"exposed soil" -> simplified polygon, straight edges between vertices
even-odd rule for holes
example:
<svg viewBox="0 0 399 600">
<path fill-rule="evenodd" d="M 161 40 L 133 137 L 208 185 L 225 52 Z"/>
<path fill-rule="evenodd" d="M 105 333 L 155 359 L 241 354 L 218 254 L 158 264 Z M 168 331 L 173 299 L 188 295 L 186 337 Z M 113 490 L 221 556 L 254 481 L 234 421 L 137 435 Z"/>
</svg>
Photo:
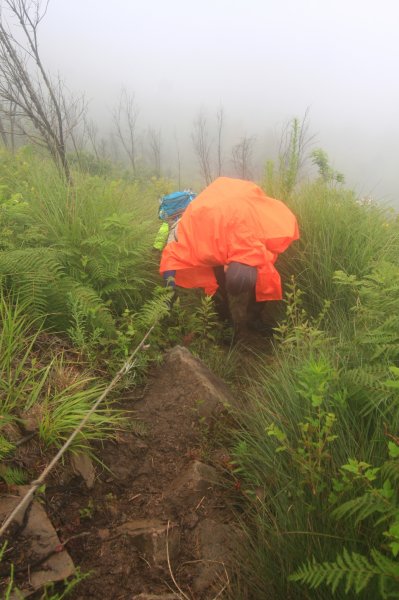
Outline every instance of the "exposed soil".
<svg viewBox="0 0 399 600">
<path fill-rule="evenodd" d="M 234 401 L 227 387 L 184 348 L 176 348 L 169 353 L 165 362 L 150 379 L 147 389 L 141 398 L 134 395 L 123 398 L 123 408 L 131 410 L 132 429 L 120 433 L 116 441 L 107 443 L 97 453 L 104 466 L 96 465 L 94 473 L 89 461 L 75 463 L 73 474 L 72 468 L 64 468 L 47 486 L 45 508 L 50 519 L 73 561 L 85 573 L 90 572 L 90 576 L 79 585 L 71 596 L 74 600 L 99 599 L 125 600 L 187 598 L 191 600 L 209 600 L 223 597 L 223 590 L 228 587 L 229 567 L 234 530 L 231 503 L 234 493 L 234 479 L 221 477 L 222 471 L 229 472 L 229 456 L 218 447 L 217 423 L 224 418 L 225 405 Z M 28 576 L 28 567 L 18 577 Z"/>
</svg>

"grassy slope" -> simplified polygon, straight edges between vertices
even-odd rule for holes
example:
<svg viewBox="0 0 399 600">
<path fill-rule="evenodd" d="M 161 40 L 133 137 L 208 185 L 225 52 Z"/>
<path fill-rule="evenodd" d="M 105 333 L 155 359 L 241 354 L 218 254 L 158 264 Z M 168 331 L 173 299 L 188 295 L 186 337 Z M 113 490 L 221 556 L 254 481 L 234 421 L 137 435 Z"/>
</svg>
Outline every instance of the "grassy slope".
<svg viewBox="0 0 399 600">
<path fill-rule="evenodd" d="M 351 193 L 318 183 L 304 187 L 290 200 L 300 222 L 302 239 L 281 258 L 279 266 L 286 280 L 294 273 L 297 287 L 288 296 L 287 324 L 281 326 L 273 364 L 260 366 L 255 385 L 250 388 L 235 447 L 236 471 L 243 484 L 248 540 L 239 588 L 243 598 L 330 598 L 331 592 L 324 586 L 312 591 L 288 578 L 306 559 L 333 560 L 343 546 L 368 555 L 373 546 L 391 557 L 392 534 L 382 535 L 393 521 L 377 524 L 375 517 L 360 521 L 335 518 L 332 511 L 346 501 L 385 484 L 382 474 L 367 483 L 366 466 L 354 473 L 341 469 L 351 459 L 380 467 L 388 457 L 388 438 L 397 431 L 396 385 L 389 366 L 397 364 L 399 350 L 396 336 L 399 293 L 397 289 L 398 227 L 392 215 L 380 208 L 359 206 Z M 150 247 L 156 227 L 156 200 L 171 184 L 163 181 L 135 182 L 75 174 L 75 188 L 67 190 L 49 164 L 24 149 L 17 157 L 1 156 L 0 241 L 1 321 L 0 360 L 3 427 L 0 433 L 0 456 L 7 467 L 20 414 L 34 409 L 43 444 L 57 444 L 86 410 L 101 386 L 99 378 L 91 379 L 81 365 L 97 373 L 108 364 L 114 369 L 140 334 L 140 313 L 156 282 L 156 260 Z M 212 306 L 183 296 L 168 324 L 169 343 L 194 333 L 194 348 L 224 374 L 231 372 L 235 353 L 229 364 L 214 344 L 218 337 Z M 112 433 L 106 425 L 111 413 L 99 414 L 79 444 L 86 444 L 92 434 L 100 436 Z M 362 597 L 378 597 L 374 581 Z M 3 469 L 2 476 L 18 481 L 18 474 Z M 156 332 L 158 343 L 167 343 L 162 329 Z M 337 279 L 333 276 L 337 270 L 347 273 Z M 41 327 L 52 331 L 51 335 L 38 332 Z M 394 516 L 397 499 L 391 498 Z"/>
<path fill-rule="evenodd" d="M 151 299 L 160 279 L 157 271 L 159 255 L 151 246 L 158 227 L 157 217 L 158 197 L 171 190 L 171 182 L 164 180 L 132 181 L 127 177 L 115 179 L 74 172 L 74 187 L 66 186 L 51 163 L 38 156 L 29 148 L 24 148 L 14 157 L 4 151 L 0 156 L 0 400 L 3 419 L 0 434 L 0 458 L 5 461 L 0 476 L 10 482 L 21 481 L 32 474 L 16 473 L 12 461 L 15 441 L 22 435 L 27 421 L 33 421 L 42 444 L 47 447 L 60 444 L 86 413 L 107 380 L 121 365 L 163 309 L 163 299 Z M 124 385 L 137 383 L 149 360 L 158 360 L 160 349 L 171 343 L 181 342 L 185 335 L 193 337 L 193 350 L 200 354 L 206 354 L 213 367 L 226 372 L 223 351 L 215 347 L 208 351 L 209 343 L 218 340 L 218 329 L 211 303 L 200 302 L 197 294 L 183 294 L 168 320 L 167 326 L 158 325 L 152 335 L 150 349 L 139 357 L 137 368 L 125 378 Z M 111 435 L 121 416 L 105 406 L 91 420 L 83 436 L 78 437 L 75 446 L 88 448 L 90 440 Z"/>
<path fill-rule="evenodd" d="M 150 295 L 157 279 L 156 260 L 151 249 L 158 195 L 168 189 L 169 182 L 152 180 L 145 185 L 125 180 L 114 180 L 74 173 L 74 188 L 67 188 L 52 165 L 25 147 L 14 157 L 3 151 L 0 157 L 0 394 L 2 420 L 0 435 L 0 458 L 4 460 L 0 475 L 4 480 L 19 482 L 32 475 L 16 471 L 11 460 L 15 441 L 22 435 L 28 420 L 34 422 L 43 446 L 59 445 L 87 411 L 103 387 L 101 375 L 116 368 L 139 336 L 140 324 L 135 317 Z M 91 419 L 90 425 L 74 446 L 87 446 L 90 439 L 112 434 L 115 424 L 120 422 L 120 416 L 106 408 Z"/>
<path fill-rule="evenodd" d="M 235 449 L 237 472 L 242 479 L 248 511 L 251 515 L 241 588 L 243 598 L 295 599 L 340 597 L 346 583 L 349 597 L 385 597 L 378 587 L 378 576 L 370 577 L 365 565 L 346 564 L 345 569 L 327 567 L 306 580 L 316 587 L 312 590 L 289 579 L 305 561 L 334 561 L 343 548 L 365 555 L 377 569 L 369 553 L 376 549 L 392 563 L 388 569 L 399 571 L 395 558 L 396 547 L 387 544 L 395 542 L 394 526 L 399 514 L 395 492 L 384 497 L 383 486 L 395 488 L 399 467 L 387 449 L 396 435 L 399 417 L 396 381 L 389 367 L 397 363 L 399 348 L 398 326 L 399 288 L 397 283 L 399 228 L 393 213 L 374 206 L 368 207 L 357 204 L 352 194 L 317 183 L 301 189 L 291 203 L 300 221 L 301 241 L 284 256 L 281 266 L 282 272 L 295 274 L 296 285 L 288 295 L 287 322 L 280 327 L 273 365 L 260 367 L 256 386 L 249 390 L 245 413 L 241 415 L 241 427 Z M 336 597 L 331 590 L 331 583 L 339 584 L 338 570 L 342 581 Z M 388 577 L 387 589 L 398 589 L 394 577 Z M 324 584 L 330 571 L 330 588 Z"/>
</svg>

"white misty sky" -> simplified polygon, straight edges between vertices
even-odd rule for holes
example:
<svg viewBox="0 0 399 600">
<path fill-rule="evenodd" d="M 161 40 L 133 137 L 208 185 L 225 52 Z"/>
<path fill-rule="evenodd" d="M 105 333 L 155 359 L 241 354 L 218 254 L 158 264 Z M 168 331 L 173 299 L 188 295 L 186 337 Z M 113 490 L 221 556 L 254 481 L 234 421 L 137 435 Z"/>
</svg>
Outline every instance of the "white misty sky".
<svg viewBox="0 0 399 600">
<path fill-rule="evenodd" d="M 327 150 L 334 167 L 345 174 L 348 182 L 362 194 L 371 194 L 390 203 L 399 202 L 398 158 L 399 154 L 399 34 L 399 2 L 394 0 L 208 0 L 50 0 L 48 12 L 41 26 L 40 37 L 44 62 L 53 73 L 59 72 L 72 90 L 85 92 L 94 114 L 105 126 L 109 125 L 111 112 L 122 86 L 135 93 L 143 129 L 149 124 L 162 127 L 164 137 L 172 137 L 175 127 L 179 136 L 189 139 L 193 120 L 203 106 L 213 120 L 218 106 L 223 105 L 230 135 L 237 141 L 242 134 L 255 135 L 266 153 L 278 137 L 282 123 L 294 116 L 301 117 L 309 106 L 311 131 L 317 135 L 316 145 Z"/>
</svg>

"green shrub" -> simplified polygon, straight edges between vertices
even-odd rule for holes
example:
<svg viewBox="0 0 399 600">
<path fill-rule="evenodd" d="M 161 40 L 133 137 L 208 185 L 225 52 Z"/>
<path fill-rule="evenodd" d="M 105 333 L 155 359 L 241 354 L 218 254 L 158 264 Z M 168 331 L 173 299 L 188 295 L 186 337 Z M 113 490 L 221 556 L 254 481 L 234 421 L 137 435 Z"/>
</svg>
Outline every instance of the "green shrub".
<svg viewBox="0 0 399 600">
<path fill-rule="evenodd" d="M 398 507 L 396 490 L 399 475 L 396 449 L 399 420 L 397 368 L 390 363 L 397 360 L 399 345 L 396 323 L 397 283 L 397 266 L 382 261 L 361 278 L 339 274 L 335 277 L 338 293 L 343 287 L 353 304 L 346 316 L 341 335 L 335 338 L 328 330 L 329 302 L 318 317 L 312 318 L 303 307 L 306 297 L 294 286 L 288 294 L 287 320 L 277 329 L 275 360 L 269 365 L 260 367 L 258 380 L 250 390 L 235 449 L 236 476 L 240 478 L 251 517 L 247 527 L 247 542 L 244 575 L 252 597 L 325 599 L 334 597 L 335 590 L 346 590 L 349 598 L 379 598 L 398 597 L 397 534 Z M 298 586 L 298 582 L 307 583 L 313 591 Z M 387 458 L 387 443 L 392 455 Z"/>
<path fill-rule="evenodd" d="M 167 181 L 152 179 L 146 184 L 121 180 L 107 180 L 99 177 L 76 174 L 74 187 L 67 187 L 52 165 L 33 154 L 21 151 L 15 159 L 4 153 L 1 175 L 0 224 L 3 233 L 0 244 L 0 285 L 9 292 L 17 294 L 22 301 L 29 299 L 35 314 L 46 316 L 47 325 L 61 332 L 74 331 L 77 311 L 85 322 L 88 337 L 101 331 L 102 339 L 116 338 L 116 320 L 126 308 L 137 312 L 158 278 L 157 267 L 151 248 L 153 236 L 156 229 L 156 217 L 159 195 L 171 185 Z"/>
<path fill-rule="evenodd" d="M 290 206 L 298 219 L 301 237 L 299 241 L 294 243 L 279 259 L 278 266 L 285 279 L 294 274 L 298 286 L 304 294 L 306 310 L 312 315 L 318 314 L 326 300 L 330 301 L 332 310 L 332 322 L 344 318 L 352 303 L 352 296 L 348 290 L 336 286 L 334 282 L 334 273 L 339 270 L 357 277 L 362 277 L 369 274 L 375 261 L 383 259 L 397 262 L 399 257 L 399 228 L 390 211 L 378 205 L 365 206 L 358 203 L 355 194 L 347 190 L 331 188 L 321 182 L 302 186 L 290 200 Z"/>
</svg>

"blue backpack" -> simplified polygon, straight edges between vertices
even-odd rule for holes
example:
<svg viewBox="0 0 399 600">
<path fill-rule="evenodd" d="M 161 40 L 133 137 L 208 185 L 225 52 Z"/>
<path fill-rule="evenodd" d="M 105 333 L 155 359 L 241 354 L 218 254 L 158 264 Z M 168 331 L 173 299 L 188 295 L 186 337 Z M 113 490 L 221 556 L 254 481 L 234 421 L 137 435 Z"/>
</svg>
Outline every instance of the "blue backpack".
<svg viewBox="0 0 399 600">
<path fill-rule="evenodd" d="M 183 213 L 192 200 L 196 197 L 196 194 L 189 190 L 188 191 L 176 192 L 163 196 L 160 201 L 159 212 L 159 217 L 161 220 L 165 220 Z"/>
</svg>

